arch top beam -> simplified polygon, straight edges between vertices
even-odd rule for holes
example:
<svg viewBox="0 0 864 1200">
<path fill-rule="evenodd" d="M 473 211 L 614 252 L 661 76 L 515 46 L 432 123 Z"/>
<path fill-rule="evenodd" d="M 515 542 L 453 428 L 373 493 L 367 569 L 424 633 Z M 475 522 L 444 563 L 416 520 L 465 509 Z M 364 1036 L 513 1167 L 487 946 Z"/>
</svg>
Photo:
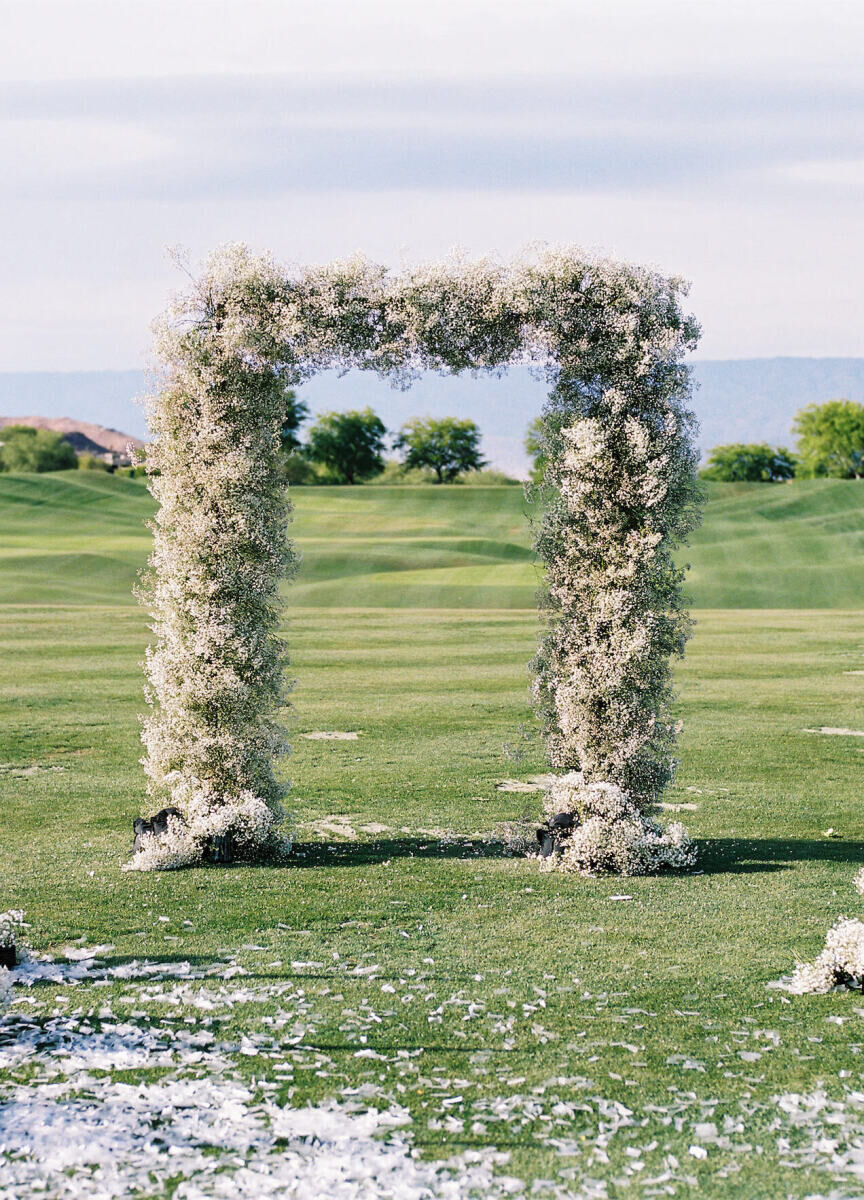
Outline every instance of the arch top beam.
<svg viewBox="0 0 864 1200">
<path fill-rule="evenodd" d="M 266 254 L 255 254 L 241 243 L 217 250 L 191 288 L 179 296 L 158 326 L 161 351 L 172 355 L 182 348 L 183 337 L 212 336 L 226 352 L 247 356 L 248 361 L 302 376 L 327 368 L 369 369 L 397 377 L 421 370 L 453 371 L 495 369 L 518 363 L 535 362 L 555 373 L 563 365 L 585 376 L 644 376 L 661 361 L 679 357 L 697 345 L 699 326 L 680 304 L 688 289 L 684 280 L 646 268 L 593 256 L 572 248 L 545 251 L 504 263 L 494 259 L 468 260 L 460 257 L 395 271 L 361 257 L 287 271 Z"/>
</svg>

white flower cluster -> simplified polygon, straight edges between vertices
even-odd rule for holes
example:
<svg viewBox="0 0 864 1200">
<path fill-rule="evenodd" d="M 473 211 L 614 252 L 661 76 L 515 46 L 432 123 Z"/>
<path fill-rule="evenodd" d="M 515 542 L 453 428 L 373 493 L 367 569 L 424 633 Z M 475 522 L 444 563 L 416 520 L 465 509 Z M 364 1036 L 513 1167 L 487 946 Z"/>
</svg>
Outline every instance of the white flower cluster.
<svg viewBox="0 0 864 1200">
<path fill-rule="evenodd" d="M 800 994 L 830 992 L 835 986 L 843 985 L 860 989 L 864 988 L 864 922 L 858 919 L 840 918 L 827 934 L 825 947 L 812 963 L 797 964 L 788 987 L 789 991 Z"/>
<path fill-rule="evenodd" d="M 576 822 L 572 832 L 563 842 L 561 852 L 542 860 L 543 869 L 579 872 L 590 875 L 613 873 L 627 876 L 655 873 L 663 869 L 688 870 L 696 864 L 696 851 L 683 826 L 675 821 L 664 829 L 649 818 L 634 800 L 616 784 L 607 782 L 587 783 L 580 772 L 570 772 L 552 782 L 544 797 L 544 811 L 549 818 L 565 812 L 573 814 Z"/>
<path fill-rule="evenodd" d="M 7 949 L 14 947 L 19 961 L 26 961 L 30 956 L 28 950 L 23 940 L 23 934 L 26 927 L 24 910 L 8 910 L 0 914 L 0 946 Z M 3 966 L 0 970 L 0 1014 L 9 1006 L 12 996 L 12 972 Z"/>
<path fill-rule="evenodd" d="M 21 947 L 23 939 L 23 933 L 26 927 L 24 910 L 9 910 L 0 914 L 0 947 Z"/>
<path fill-rule="evenodd" d="M 859 919 L 840 917 L 827 935 L 824 948 L 812 963 L 798 963 L 785 989 L 795 994 L 825 994 L 839 985 L 864 990 L 864 923 Z M 864 868 L 860 868 L 854 878 L 854 884 L 859 893 L 864 894 Z"/>
<path fill-rule="evenodd" d="M 197 318 L 191 323 L 178 312 L 160 328 L 158 344 L 165 364 L 161 388 L 148 406 L 153 439 L 147 457 L 151 489 L 160 506 L 154 522 L 154 550 L 139 594 L 152 613 L 156 640 L 146 656 L 148 714 L 141 733 L 147 752 L 144 762 L 152 801 L 179 809 L 185 822 L 173 821 L 163 836 L 147 835 L 131 866 L 137 869 L 177 868 L 203 860 L 214 835 L 229 839 L 234 856 L 253 859 L 282 854 L 286 844 L 280 832 L 284 787 L 275 774 L 276 761 L 288 750 L 279 718 L 285 699 L 282 675 L 285 648 L 277 633 L 281 614 L 280 585 L 295 560 L 286 532 L 290 513 L 283 490 L 280 432 L 284 415 L 285 383 L 274 370 L 237 351 L 238 324 L 254 333 L 255 313 L 227 300 L 225 288 L 247 295 L 264 284 L 258 266 L 243 273 L 243 256 L 217 263 L 196 291 Z"/>
<path fill-rule="evenodd" d="M 293 839 L 281 831 L 278 840 L 273 835 L 273 810 L 259 797 L 248 791 L 236 797 L 222 795 L 218 800 L 209 793 L 190 795 L 190 789 L 180 784 L 174 792 L 175 801 L 183 803 L 187 821 L 169 815 L 165 834 L 140 834 L 140 848 L 123 869 L 144 871 L 180 869 L 201 862 L 217 839 L 230 838 L 235 857 L 254 858 L 260 856 L 261 848 L 266 847 L 268 860 L 277 861 L 289 853 Z"/>
<path fill-rule="evenodd" d="M 150 405 L 152 492 L 159 502 L 150 575 L 142 593 L 153 615 L 156 642 L 146 656 L 151 712 L 143 731 L 151 796 L 180 808 L 187 821 L 186 849 L 164 849 L 172 864 L 205 844 L 211 814 L 224 807 L 232 812 L 231 834 L 247 853 L 271 853 L 278 840 L 281 792 L 272 764 L 285 749 L 280 724 L 282 652 L 277 636 L 279 579 L 293 566 L 278 461 L 284 390 L 323 369 L 370 369 L 405 384 L 419 371 L 499 370 L 518 362 L 536 362 L 554 385 L 544 418 L 550 500 L 536 542 L 548 573 L 547 631 L 537 659 L 536 700 L 543 716 L 552 766 L 618 784 L 642 807 L 657 799 L 671 776 L 676 729 L 669 716 L 669 657 L 682 652 L 688 629 L 672 552 L 694 522 L 698 506 L 688 372 L 680 362 L 697 340 L 698 326 L 681 311 L 682 281 L 571 250 L 550 251 L 509 264 L 458 259 L 409 269 L 398 275 L 360 258 L 289 274 L 239 245 L 219 251 L 188 294 L 180 296 L 159 328 L 158 350 L 165 367 L 160 389 Z M 249 794 L 263 802 L 271 815 L 242 838 L 249 811 L 231 798 Z M 189 796 L 205 798 L 193 811 Z"/>
</svg>

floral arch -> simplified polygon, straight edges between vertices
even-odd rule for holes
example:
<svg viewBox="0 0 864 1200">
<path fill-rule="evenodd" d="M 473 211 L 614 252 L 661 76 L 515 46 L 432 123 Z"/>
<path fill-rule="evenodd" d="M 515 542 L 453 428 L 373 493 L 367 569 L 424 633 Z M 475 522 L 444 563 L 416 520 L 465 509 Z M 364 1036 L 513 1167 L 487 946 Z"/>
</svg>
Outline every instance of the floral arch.
<svg viewBox="0 0 864 1200">
<path fill-rule="evenodd" d="M 284 700 L 279 584 L 295 567 L 279 460 L 285 389 L 327 368 L 373 370 L 404 387 L 417 371 L 497 371 L 528 361 L 544 372 L 552 387 L 543 415 L 547 500 L 534 545 L 546 568 L 543 631 L 535 666 L 534 698 L 543 721 L 550 767 L 622 791 L 639 813 L 647 813 L 673 775 L 676 726 L 670 715 L 670 659 L 682 652 L 690 628 L 672 552 L 699 518 L 689 372 L 681 360 L 697 342 L 699 327 L 682 309 L 683 281 L 567 248 L 508 263 L 456 259 L 394 273 L 360 258 L 290 273 L 241 245 L 220 250 L 157 325 L 160 384 L 149 404 L 151 489 L 159 504 L 150 565 L 140 591 L 153 616 L 154 644 L 147 650 L 148 704 L 142 735 L 150 796 L 182 813 L 135 858 L 141 867 L 181 866 L 202 860 L 217 844 L 231 857 L 255 859 L 285 852 L 277 761 L 287 749 L 278 716 Z"/>
</svg>

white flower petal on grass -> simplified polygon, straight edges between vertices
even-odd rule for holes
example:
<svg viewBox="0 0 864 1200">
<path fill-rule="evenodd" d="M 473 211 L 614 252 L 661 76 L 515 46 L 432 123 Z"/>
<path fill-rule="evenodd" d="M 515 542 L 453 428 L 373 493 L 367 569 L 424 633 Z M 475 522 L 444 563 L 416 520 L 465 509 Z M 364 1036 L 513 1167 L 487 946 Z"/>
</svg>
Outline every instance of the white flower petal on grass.
<svg viewBox="0 0 864 1200">
<path fill-rule="evenodd" d="M 523 1184 L 495 1173 L 509 1156 L 490 1149 L 470 1152 L 443 1163 L 427 1163 L 413 1155 L 410 1143 L 395 1130 L 411 1123 L 408 1112 L 394 1105 L 383 1111 L 342 1106 L 332 1101 L 308 1108 L 285 1108 L 255 1097 L 248 1086 L 214 1076 L 134 1085 L 103 1078 L 93 1099 L 79 1096 L 74 1081 L 18 1088 L 0 1111 L 0 1137 L 5 1155 L 2 1182 L 9 1195 L 38 1194 L 52 1200 L 96 1195 L 113 1200 L 139 1191 L 151 1195 L 173 1180 L 179 1200 L 215 1198 L 319 1200 L 338 1196 L 350 1200 L 378 1200 L 386 1196 L 407 1200 L 464 1200 L 479 1195 L 502 1200 Z M 116 1054 L 110 1061 L 99 1059 L 102 1069 L 123 1069 L 133 1062 Z"/>
<path fill-rule="evenodd" d="M 357 740 L 361 731 L 315 731 L 300 734 L 299 737 L 309 740 L 341 740 L 346 741 L 353 740 Z"/>
<path fill-rule="evenodd" d="M 816 728 L 804 728 L 802 732 L 832 736 L 841 736 L 864 737 L 864 731 L 850 729 L 848 728 L 823 726 Z"/>
</svg>

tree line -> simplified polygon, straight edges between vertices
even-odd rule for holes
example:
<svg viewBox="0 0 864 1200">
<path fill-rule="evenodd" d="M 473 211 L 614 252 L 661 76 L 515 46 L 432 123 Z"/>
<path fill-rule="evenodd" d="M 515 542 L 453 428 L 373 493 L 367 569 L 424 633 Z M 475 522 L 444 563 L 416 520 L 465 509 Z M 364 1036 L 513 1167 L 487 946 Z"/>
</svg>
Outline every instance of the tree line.
<svg viewBox="0 0 864 1200">
<path fill-rule="evenodd" d="M 474 421 L 452 417 L 410 419 L 392 436 L 372 408 L 319 414 L 300 439 L 300 430 L 310 413 L 307 405 L 290 389 L 285 394 L 285 415 L 281 431 L 286 480 L 290 483 L 363 483 L 387 471 L 395 478 L 419 471 L 436 483 L 451 483 L 470 472 L 481 472 L 487 465 L 480 452 L 481 431 Z M 78 455 L 61 434 L 25 426 L 8 426 L 0 431 L 0 471 L 44 472 L 82 468 L 111 470 L 108 464 L 91 455 Z M 395 462 L 386 460 L 387 443 L 401 457 Z M 134 473 L 142 468 L 120 468 L 122 473 Z"/>
<path fill-rule="evenodd" d="M 291 390 L 286 391 L 285 417 L 281 431 L 286 481 L 295 484 L 334 483 L 359 484 L 387 473 L 395 482 L 414 471 L 438 484 L 452 483 L 468 473 L 482 471 L 487 465 L 480 452 L 480 429 L 472 419 L 413 417 L 392 435 L 372 408 L 319 414 L 300 439 L 300 430 L 309 415 L 308 406 Z M 792 428 L 797 437 L 796 451 L 766 443 L 730 443 L 714 446 L 700 475 L 707 482 L 780 482 L 796 477 L 864 478 L 864 405 L 839 398 L 799 410 Z M 72 469 L 112 469 L 93 455 L 78 455 L 61 434 L 26 426 L 8 426 L 0 431 L 0 471 L 39 472 Z M 546 462 L 540 417 L 529 426 L 524 445 L 533 461 L 532 480 L 542 481 Z M 387 462 L 388 441 L 400 460 Z M 120 471 L 134 474 L 144 469 L 132 467 Z"/>
<path fill-rule="evenodd" d="M 309 415 L 309 407 L 290 390 L 286 395 L 286 415 L 282 430 L 282 441 L 286 457 L 286 475 L 290 483 L 336 482 L 352 485 L 367 481 L 383 474 L 389 468 L 385 455 L 389 438 L 391 449 L 401 456 L 394 472 L 404 475 L 412 471 L 429 472 L 435 484 L 451 483 L 467 473 L 480 471 L 487 465 L 480 452 L 481 433 L 477 424 L 469 419 L 417 417 L 405 422 L 397 432 L 390 434 L 380 417 L 370 408 L 320 414 L 306 430 L 302 442 L 299 431 Z"/>
<path fill-rule="evenodd" d="M 714 447 L 709 455 L 706 467 L 699 473 L 704 480 L 726 482 L 780 482 L 793 478 L 815 478 L 822 477 L 856 479 L 864 477 L 864 405 L 845 399 L 839 399 L 820 404 L 812 404 L 797 413 L 792 432 L 798 437 L 795 451 L 762 443 L 731 443 Z"/>
</svg>

